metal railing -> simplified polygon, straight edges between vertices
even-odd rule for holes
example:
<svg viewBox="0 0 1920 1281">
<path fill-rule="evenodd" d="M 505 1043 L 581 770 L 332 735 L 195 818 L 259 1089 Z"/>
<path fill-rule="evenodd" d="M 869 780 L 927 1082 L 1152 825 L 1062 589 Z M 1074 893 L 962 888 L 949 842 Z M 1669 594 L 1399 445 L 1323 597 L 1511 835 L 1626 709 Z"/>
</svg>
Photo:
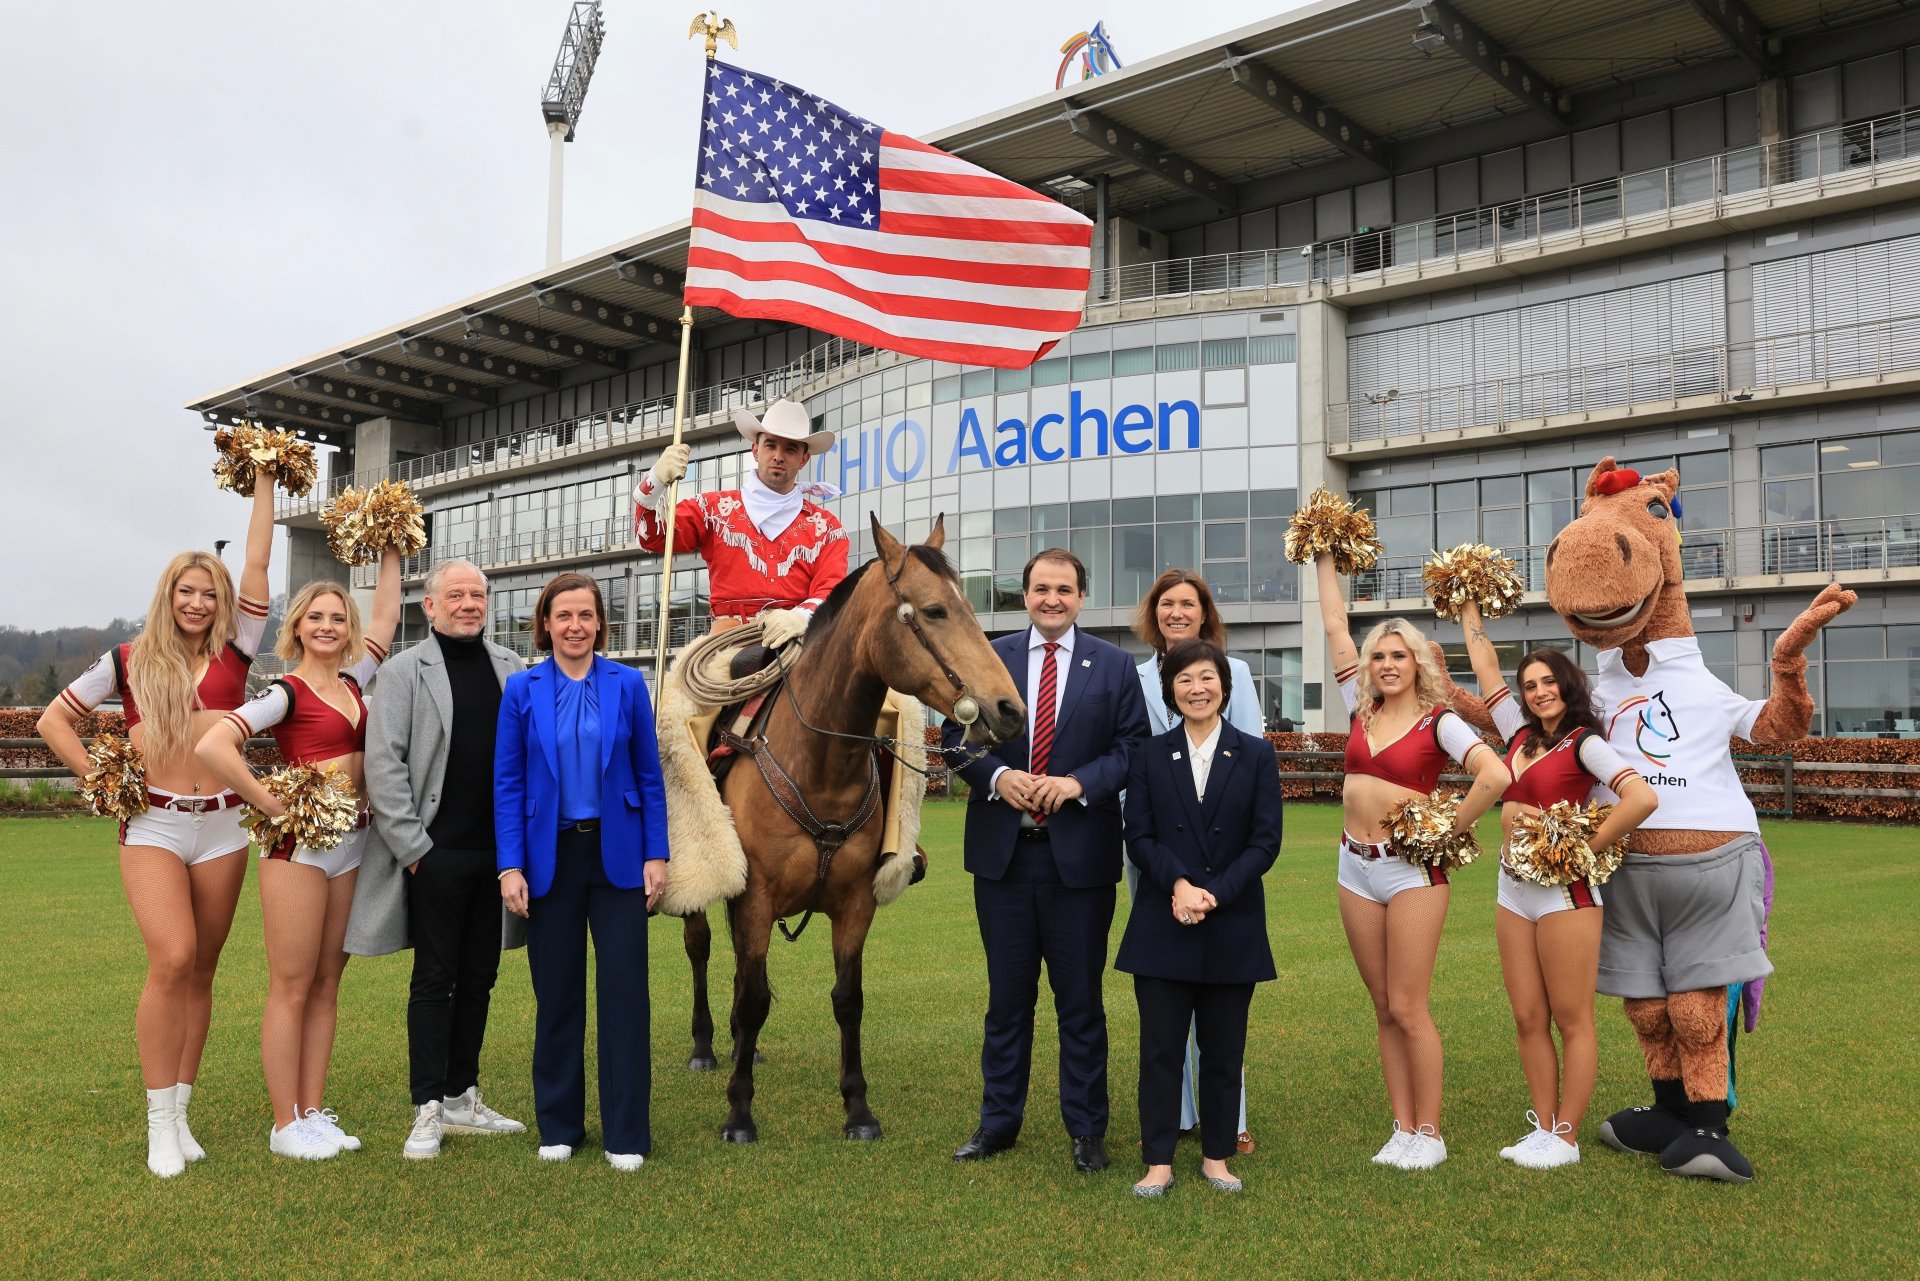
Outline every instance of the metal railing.
<svg viewBox="0 0 1920 1281">
<path fill-rule="evenodd" d="M 1920 109 L 1463 212 L 1307 245 L 1204 255 L 1092 271 L 1087 307 L 1147 299 L 1193 299 L 1241 290 L 1365 284 L 1395 268 L 1439 269 L 1470 264 L 1477 256 L 1620 228 L 1644 219 L 1671 219 L 1674 214 L 1744 210 L 1785 199 L 1815 199 L 1832 188 L 1852 188 L 1888 165 L 1920 162 Z M 460 480 L 526 465 L 527 461 L 616 446 L 649 444 L 670 430 L 674 397 L 664 396 L 629 403 L 381 467 L 364 468 L 328 481 L 304 499 L 281 498 L 276 511 L 281 518 L 311 513 L 341 488 L 395 478 L 416 486 Z M 870 345 L 834 338 L 776 369 L 689 390 L 688 420 L 704 427 L 706 420 L 786 395 L 852 364 L 884 353 Z"/>
<path fill-rule="evenodd" d="M 1693 396 L 1718 395 L 1728 400 L 1745 391 L 1920 370 L 1920 316 L 1907 315 L 1755 339 L 1749 342 L 1696 346 L 1665 353 L 1415 391 L 1396 391 L 1329 406 L 1329 441 L 1340 445 L 1480 426 L 1503 426 L 1566 414 L 1675 402 Z"/>
<path fill-rule="evenodd" d="M 1920 513 L 1702 530 L 1684 529 L 1680 552 L 1684 579 L 1691 584 L 1727 584 L 1738 578 L 1773 577 L 1791 574 L 1856 575 L 1865 572 L 1920 568 Z M 1347 587 L 1351 602 L 1380 602 L 1423 598 L 1422 570 L 1430 554 L 1383 556 L 1373 569 L 1352 576 Z M 1502 549 L 1514 560 L 1527 591 L 1545 591 L 1547 545 L 1527 545 Z"/>
</svg>

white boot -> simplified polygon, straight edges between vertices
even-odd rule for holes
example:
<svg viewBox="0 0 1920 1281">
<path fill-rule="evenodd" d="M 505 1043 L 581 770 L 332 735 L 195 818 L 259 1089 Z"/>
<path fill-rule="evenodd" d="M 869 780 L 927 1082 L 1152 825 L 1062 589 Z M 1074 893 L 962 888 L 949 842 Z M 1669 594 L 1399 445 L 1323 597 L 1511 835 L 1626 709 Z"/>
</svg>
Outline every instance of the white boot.
<svg viewBox="0 0 1920 1281">
<path fill-rule="evenodd" d="M 168 1178 L 181 1174 L 186 1164 L 179 1141 L 176 1085 L 157 1089 L 147 1089 L 148 1167 L 157 1177 Z"/>
<path fill-rule="evenodd" d="M 203 1159 L 207 1154 L 190 1131 L 188 1123 L 188 1107 L 193 1087 L 191 1083 L 181 1082 L 176 1087 L 177 1131 L 180 1150 L 186 1162 L 193 1163 Z"/>
</svg>

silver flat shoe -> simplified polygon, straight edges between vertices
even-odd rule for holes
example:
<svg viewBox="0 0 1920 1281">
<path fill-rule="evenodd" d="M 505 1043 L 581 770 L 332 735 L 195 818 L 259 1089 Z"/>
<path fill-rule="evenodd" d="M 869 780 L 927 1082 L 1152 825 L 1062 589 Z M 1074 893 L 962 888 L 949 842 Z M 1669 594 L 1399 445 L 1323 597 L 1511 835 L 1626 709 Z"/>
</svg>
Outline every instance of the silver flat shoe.
<svg viewBox="0 0 1920 1281">
<path fill-rule="evenodd" d="M 1208 1175 L 1204 1176 L 1212 1187 L 1219 1191 L 1229 1193 L 1238 1193 L 1243 1191 L 1244 1185 L 1242 1180 L 1233 1177 L 1223 1178 Z"/>
<path fill-rule="evenodd" d="M 1171 1178 L 1164 1184 L 1151 1185 L 1140 1182 L 1133 1184 L 1131 1190 L 1134 1196 L 1144 1198 L 1156 1198 L 1164 1195 L 1173 1184 L 1173 1179 Z"/>
</svg>

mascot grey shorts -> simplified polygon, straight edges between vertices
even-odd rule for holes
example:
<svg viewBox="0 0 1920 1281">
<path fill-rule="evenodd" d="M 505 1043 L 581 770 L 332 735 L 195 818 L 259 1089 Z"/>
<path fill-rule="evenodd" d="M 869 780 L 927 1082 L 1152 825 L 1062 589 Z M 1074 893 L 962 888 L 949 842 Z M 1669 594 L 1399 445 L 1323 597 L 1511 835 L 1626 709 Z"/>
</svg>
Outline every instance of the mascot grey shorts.
<svg viewBox="0 0 1920 1281">
<path fill-rule="evenodd" d="M 1765 915 L 1762 846 L 1757 834 L 1743 834 L 1717 848 L 1697 854 L 1651 855 L 1632 852 L 1606 885 L 1606 904 L 1597 983 L 1599 993 L 1622 998 L 1658 998 L 1677 992 L 1704 990 L 1761 978 L 1773 972 L 1760 939 Z"/>
</svg>

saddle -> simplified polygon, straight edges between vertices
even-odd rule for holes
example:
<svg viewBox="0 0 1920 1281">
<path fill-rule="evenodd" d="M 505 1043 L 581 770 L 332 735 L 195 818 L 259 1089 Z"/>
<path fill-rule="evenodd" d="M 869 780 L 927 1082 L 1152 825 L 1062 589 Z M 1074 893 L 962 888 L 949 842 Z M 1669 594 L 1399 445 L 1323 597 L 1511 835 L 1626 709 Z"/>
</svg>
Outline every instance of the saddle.
<svg viewBox="0 0 1920 1281">
<path fill-rule="evenodd" d="M 721 785 L 739 757 L 741 744 L 758 736 L 763 730 L 774 699 L 779 695 L 784 679 L 767 690 L 742 701 L 719 707 L 694 719 L 688 726 L 695 740 L 704 746 L 707 766 L 717 788 Z M 760 644 L 751 644 L 732 654 L 729 661 L 729 677 L 739 680 L 763 670 L 774 661 L 775 653 Z"/>
</svg>

